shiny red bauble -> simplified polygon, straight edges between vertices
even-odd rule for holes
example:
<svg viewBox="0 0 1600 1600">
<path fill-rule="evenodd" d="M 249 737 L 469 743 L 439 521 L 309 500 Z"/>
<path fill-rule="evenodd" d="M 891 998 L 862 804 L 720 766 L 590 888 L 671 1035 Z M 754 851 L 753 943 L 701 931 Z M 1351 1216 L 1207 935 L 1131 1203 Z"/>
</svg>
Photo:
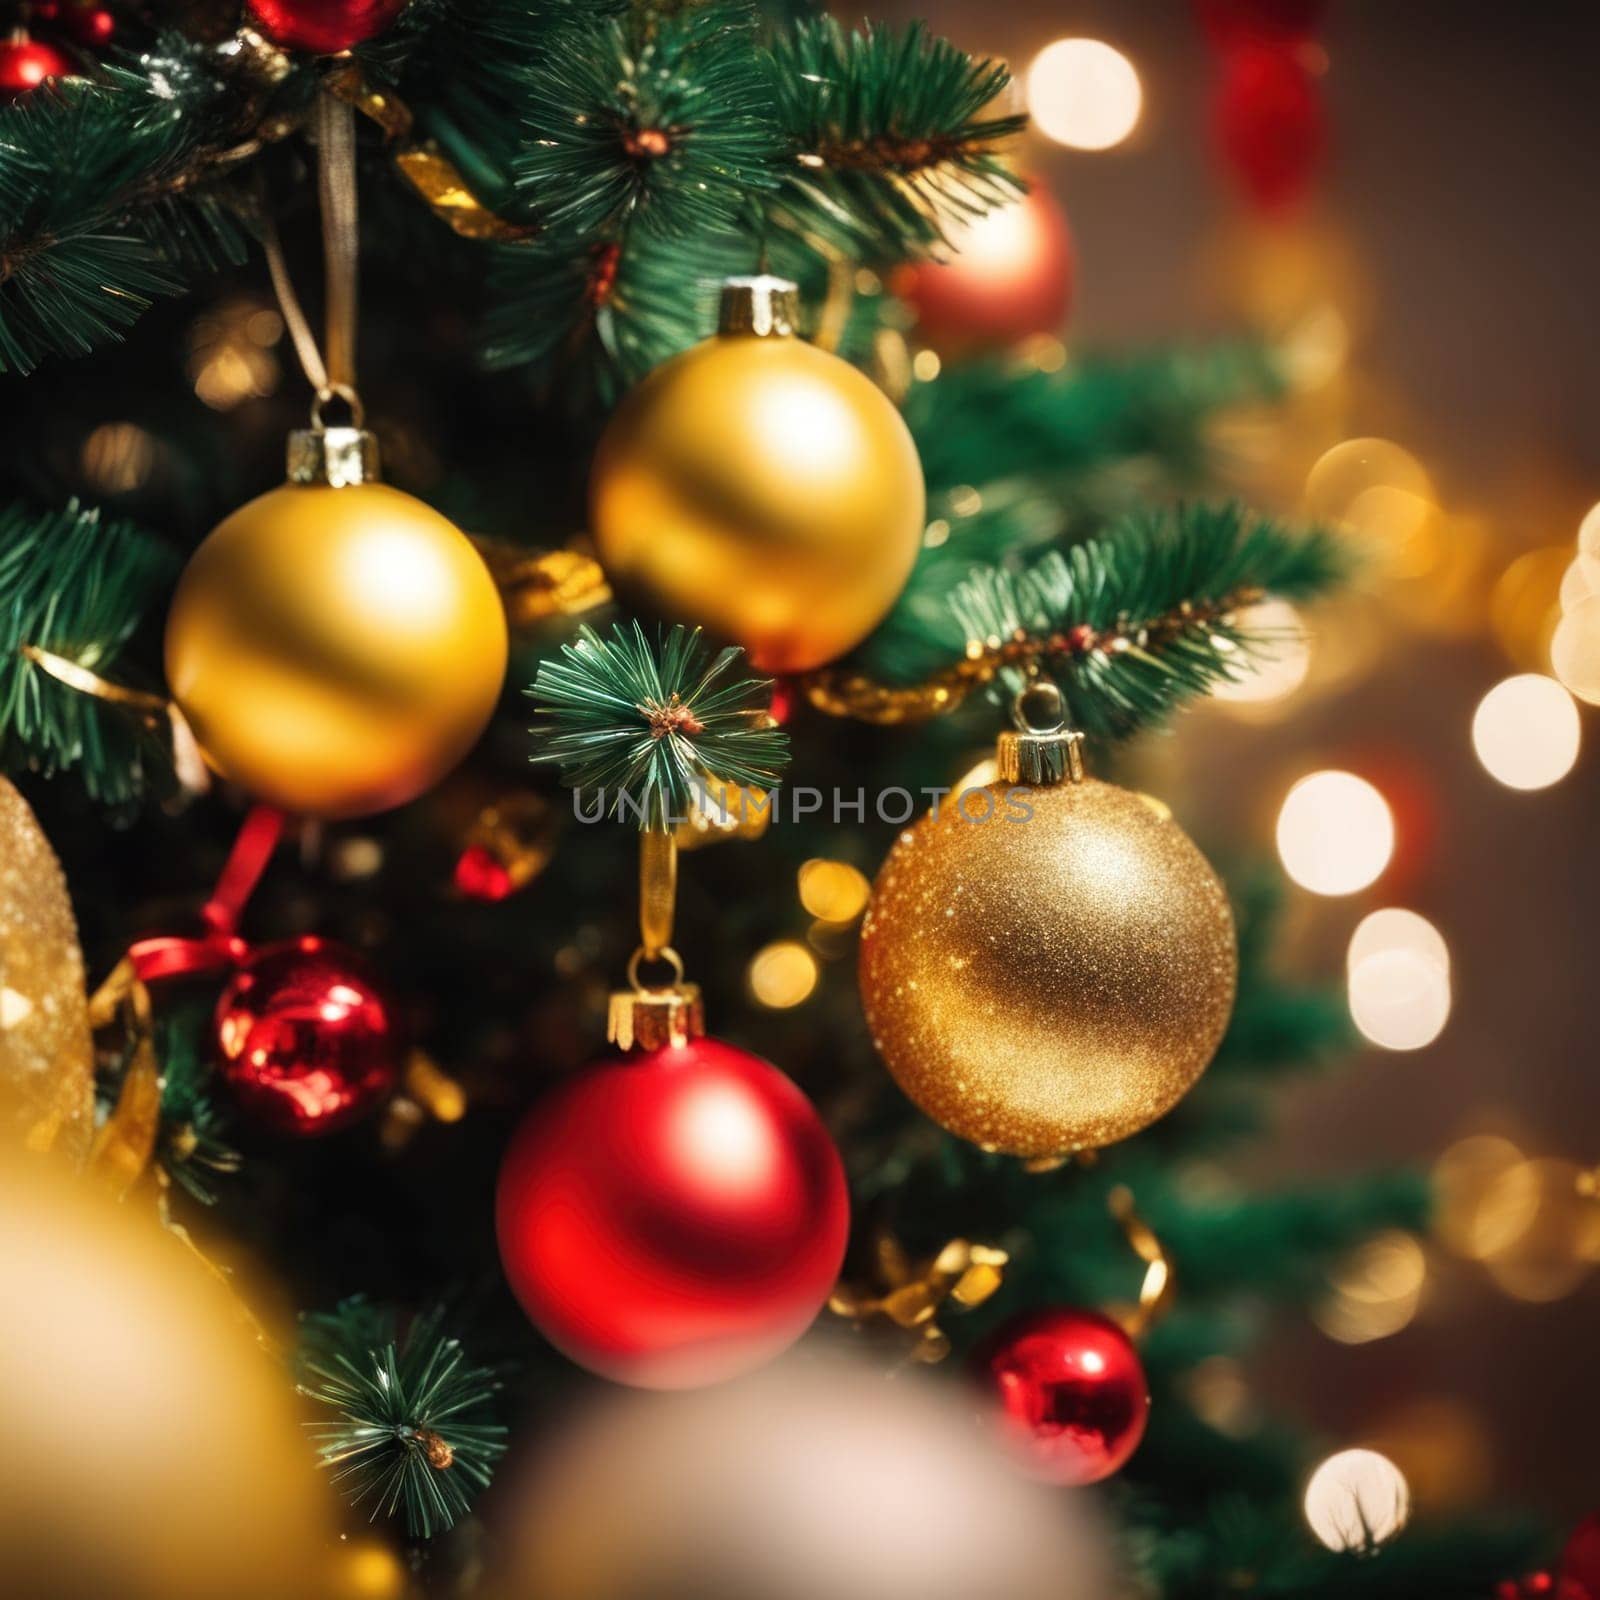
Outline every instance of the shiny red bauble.
<svg viewBox="0 0 1600 1600">
<path fill-rule="evenodd" d="M 47 77 L 67 77 L 73 70 L 66 57 L 49 45 L 24 36 L 0 40 L 0 102 L 9 101 L 39 86 Z"/>
<path fill-rule="evenodd" d="M 1006 1323 L 974 1352 L 970 1362 L 974 1378 L 993 1400 L 1001 1431 L 1030 1476 L 1058 1485 L 1083 1485 L 1103 1480 L 1121 1469 L 1135 1451 L 1148 1424 L 1149 1394 L 1143 1367 L 1129 1337 L 1110 1319 L 1092 1311 L 1069 1308 L 1046 1308 L 1025 1312 Z"/>
<path fill-rule="evenodd" d="M 763 1060 L 712 1038 L 694 1038 L 683 1044 L 611 1056 L 574 1073 L 533 1109 L 508 1148 L 499 1179 L 497 1214 L 500 1254 L 511 1287 L 541 1334 L 570 1358 L 606 1378 L 650 1388 L 685 1388 L 718 1382 L 763 1364 L 801 1337 L 835 1286 L 847 1241 L 849 1205 L 841 1158 L 808 1099 L 788 1078 Z"/>
<path fill-rule="evenodd" d="M 403 1058 L 402 1034 L 395 1007 L 364 962 L 349 949 L 307 936 L 266 947 L 250 955 L 220 996 L 214 1020 L 217 1069 L 244 1108 L 277 1131 L 308 1136 L 330 1133 L 349 1124 L 381 1102 L 396 1086 Z"/>
<path fill-rule="evenodd" d="M 398 16 L 406 0 L 247 0 L 248 10 L 264 34 L 279 46 L 327 55 L 346 50 L 385 31 Z"/>
<path fill-rule="evenodd" d="M 1062 330 L 1071 308 L 1075 278 L 1075 256 L 1070 228 L 1064 210 L 1047 187 L 1034 181 L 1019 202 L 990 211 L 966 226 L 950 229 L 951 254 L 946 261 L 917 263 L 896 276 L 894 287 L 916 310 L 918 335 L 945 353 L 959 354 L 984 347 L 1004 347 L 1036 334 L 1055 334 Z"/>
<path fill-rule="evenodd" d="M 1258 210 L 1269 213 L 1287 210 L 1306 196 L 1323 162 L 1328 141 L 1327 118 L 1320 87 L 1297 50 L 1269 45 L 1246 47 L 1230 53 L 1225 62 L 1215 108 L 1215 138 L 1223 162 Z"/>
</svg>

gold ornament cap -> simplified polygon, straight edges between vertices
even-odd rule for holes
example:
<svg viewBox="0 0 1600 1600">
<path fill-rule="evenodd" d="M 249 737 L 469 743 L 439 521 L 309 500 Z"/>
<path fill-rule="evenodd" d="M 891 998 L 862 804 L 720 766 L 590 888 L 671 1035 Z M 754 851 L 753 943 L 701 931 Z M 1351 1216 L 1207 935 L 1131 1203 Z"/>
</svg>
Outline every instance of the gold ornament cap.
<svg viewBox="0 0 1600 1600">
<path fill-rule="evenodd" d="M 722 284 L 718 330 L 721 335 L 749 334 L 758 337 L 791 337 L 798 331 L 798 287 L 793 281 L 767 274 L 727 278 Z"/>
<path fill-rule="evenodd" d="M 1048 787 L 1083 781 L 1086 775 L 1082 752 L 1083 734 L 1065 727 L 1065 700 L 1056 684 L 1045 681 L 1027 686 L 1013 702 L 1013 717 L 1018 727 L 999 734 L 996 757 L 999 781 Z"/>
<path fill-rule="evenodd" d="M 359 426 L 319 426 L 291 431 L 288 439 L 287 456 L 287 477 L 291 484 L 345 487 L 380 481 L 381 477 L 377 437 Z"/>
<path fill-rule="evenodd" d="M 639 967 L 645 953 L 641 946 L 630 961 L 627 972 L 630 989 L 613 992 L 609 998 L 607 1039 L 624 1051 L 638 1049 L 647 1051 L 684 1044 L 705 1034 L 703 1003 L 699 986 L 685 981 L 682 960 L 669 946 L 659 951 L 658 958 L 672 965 L 675 980 L 668 986 L 657 988 L 645 986 L 639 978 Z"/>
</svg>

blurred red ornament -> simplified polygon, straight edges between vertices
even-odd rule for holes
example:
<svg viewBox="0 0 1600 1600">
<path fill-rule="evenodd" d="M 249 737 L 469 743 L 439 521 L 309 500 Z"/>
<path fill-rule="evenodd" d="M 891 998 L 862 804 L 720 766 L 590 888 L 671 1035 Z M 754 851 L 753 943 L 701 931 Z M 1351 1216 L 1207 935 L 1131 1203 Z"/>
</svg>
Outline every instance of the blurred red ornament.
<svg viewBox="0 0 1600 1600">
<path fill-rule="evenodd" d="M 47 78 L 69 76 L 72 71 L 71 65 L 62 54 L 49 45 L 30 38 L 25 31 L 17 30 L 10 37 L 0 41 L 0 102 L 9 101 L 36 88 Z"/>
<path fill-rule="evenodd" d="M 90 0 L 68 0 L 61 14 L 61 20 L 66 29 L 77 42 L 85 46 L 96 47 L 110 43 L 116 32 L 115 16 L 109 9 Z"/>
<path fill-rule="evenodd" d="M 1562 1595 L 1561 1600 L 1600 1600 L 1600 1513 L 1595 1513 L 1579 1523 L 1564 1550 L 1560 1567 L 1561 1581 L 1579 1591 L 1573 1596 Z"/>
<path fill-rule="evenodd" d="M 405 0 L 247 0 L 247 8 L 268 38 L 278 45 L 325 55 L 341 52 L 386 31 L 402 10 Z"/>
<path fill-rule="evenodd" d="M 1565 1576 L 1559 1577 L 1547 1571 L 1538 1571 L 1520 1580 L 1505 1580 L 1495 1586 L 1495 1600 L 1591 1600 L 1590 1590 Z"/>
<path fill-rule="evenodd" d="M 795 692 L 792 678 L 779 678 L 774 682 L 769 714 L 773 722 L 779 726 L 786 725 L 793 713 L 795 702 Z"/>
<path fill-rule="evenodd" d="M 466 847 L 457 859 L 453 876 L 455 887 L 465 898 L 496 903 L 508 898 L 516 887 L 510 871 L 484 844 L 474 844 Z"/>
<path fill-rule="evenodd" d="M 811 1104 L 794 1083 L 767 1062 L 723 1042 L 693 1037 L 685 1042 L 601 1059 L 562 1082 L 529 1114 L 505 1155 L 497 1203 L 500 1255 L 512 1288 L 539 1331 L 575 1362 L 614 1380 L 651 1388 L 685 1388 L 718 1382 L 765 1363 L 802 1336 L 834 1288 L 849 1232 L 848 1197 L 840 1157 Z"/>
<path fill-rule="evenodd" d="M 1075 255 L 1066 213 L 1047 187 L 1034 180 L 1019 202 L 992 210 L 969 224 L 950 229 L 951 257 L 946 261 L 917 263 L 902 270 L 893 286 L 916 310 L 918 332 L 938 349 L 957 353 L 976 346 L 1011 344 L 1032 335 L 1059 333 L 1067 319 L 1074 293 Z"/>
<path fill-rule="evenodd" d="M 1318 30 L 1328 9 L 1327 0 L 1197 0 L 1197 10 L 1208 37 L 1219 50 L 1230 50 L 1254 43 L 1299 43 L 1310 39 Z"/>
<path fill-rule="evenodd" d="M 403 1054 L 395 1009 L 364 962 L 351 951 L 311 936 L 268 946 L 248 956 L 219 999 L 214 1022 L 219 1071 L 246 1109 L 278 1131 L 308 1136 L 334 1132 L 376 1106 L 396 1086 Z"/>
<path fill-rule="evenodd" d="M 1254 205 L 1263 212 L 1281 212 L 1305 198 L 1325 158 L 1328 136 L 1325 108 L 1318 84 L 1295 49 L 1256 44 L 1230 53 L 1225 62 L 1215 108 L 1215 136 L 1221 157 Z"/>
<path fill-rule="evenodd" d="M 996 1402 L 1004 1436 L 1011 1440 L 1030 1475 L 1058 1485 L 1082 1485 L 1101 1481 L 1118 1471 L 1130 1458 L 1145 1434 L 1150 1399 L 1144 1370 L 1130 1339 L 1113 1321 L 1097 1312 L 1071 1308 L 1045 1308 L 1023 1313 L 1005 1324 L 973 1353 L 973 1375 Z"/>
</svg>

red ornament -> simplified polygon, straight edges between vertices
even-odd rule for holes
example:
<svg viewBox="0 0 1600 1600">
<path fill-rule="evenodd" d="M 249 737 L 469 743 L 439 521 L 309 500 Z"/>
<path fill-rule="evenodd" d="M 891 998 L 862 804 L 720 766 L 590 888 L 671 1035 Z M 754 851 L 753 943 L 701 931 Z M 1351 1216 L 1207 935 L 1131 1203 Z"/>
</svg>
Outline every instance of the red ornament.
<svg viewBox="0 0 1600 1600">
<path fill-rule="evenodd" d="M 1069 1308 L 1045 1308 L 1023 1313 L 1005 1324 L 973 1353 L 971 1370 L 996 1402 L 1004 1435 L 1013 1442 L 1029 1475 L 1057 1485 L 1082 1485 L 1097 1482 L 1117 1472 L 1134 1453 L 1146 1429 L 1150 1396 L 1142 1364 L 1128 1336 L 1112 1320 L 1095 1312 Z"/>
<path fill-rule="evenodd" d="M 218 1068 L 244 1106 L 278 1131 L 308 1136 L 330 1133 L 363 1115 L 394 1089 L 402 1058 L 396 1011 L 363 961 L 351 951 L 311 936 L 268 946 L 249 956 L 221 995 L 214 1018 Z"/>
<path fill-rule="evenodd" d="M 1570 1597 L 1562 1595 L 1563 1600 L 1600 1600 L 1600 1512 L 1583 1519 L 1574 1531 L 1564 1551 L 1560 1567 L 1560 1576 L 1563 1584 L 1572 1586 L 1576 1593 Z"/>
<path fill-rule="evenodd" d="M 767 1062 L 713 1038 L 692 1038 L 683 1043 L 606 1058 L 573 1074 L 535 1107 L 513 1139 L 500 1173 L 497 1209 L 500 1254 L 510 1285 L 540 1332 L 574 1361 L 613 1380 L 651 1388 L 687 1388 L 721 1381 L 771 1360 L 803 1334 L 835 1286 L 849 1231 L 848 1196 L 840 1157 L 811 1104 L 794 1083 Z"/>
<path fill-rule="evenodd" d="M 110 43 L 116 31 L 115 16 L 110 10 L 89 0 L 69 0 L 61 17 L 66 29 L 77 42 L 87 47 L 99 47 Z"/>
<path fill-rule="evenodd" d="M 406 0 L 247 0 L 247 8 L 267 37 L 280 46 L 326 55 L 340 53 L 385 31 L 398 16 Z"/>
<path fill-rule="evenodd" d="M 488 902 L 499 902 L 509 897 L 517 887 L 510 870 L 485 844 L 470 844 L 457 857 L 453 875 L 454 886 L 465 898 Z"/>
<path fill-rule="evenodd" d="M 48 44 L 34 40 L 21 30 L 0 41 L 0 101 L 9 101 L 36 88 L 48 78 L 70 76 L 72 66 L 63 55 Z"/>
<path fill-rule="evenodd" d="M 1297 50 L 1258 44 L 1233 51 L 1226 60 L 1215 109 L 1215 136 L 1222 159 L 1256 207 L 1265 212 L 1282 212 L 1304 198 L 1325 156 L 1328 136 L 1325 109 L 1319 87 Z"/>
<path fill-rule="evenodd" d="M 939 349 L 954 353 L 980 346 L 1004 346 L 1033 335 L 1059 333 L 1067 319 L 1073 297 L 1076 257 L 1065 211 L 1048 188 L 1035 180 L 1018 203 L 998 208 L 951 234 L 952 253 L 948 261 L 919 263 L 898 274 L 894 287 L 917 311 L 919 333 Z"/>
</svg>

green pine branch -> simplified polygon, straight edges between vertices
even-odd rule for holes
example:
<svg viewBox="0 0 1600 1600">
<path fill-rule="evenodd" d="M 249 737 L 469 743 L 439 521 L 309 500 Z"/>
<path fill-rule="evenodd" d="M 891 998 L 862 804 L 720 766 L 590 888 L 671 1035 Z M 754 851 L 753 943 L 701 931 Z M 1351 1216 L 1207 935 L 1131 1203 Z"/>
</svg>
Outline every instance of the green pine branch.
<svg viewBox="0 0 1600 1600">
<path fill-rule="evenodd" d="M 636 621 L 627 628 L 617 624 L 606 639 L 584 626 L 576 643 L 562 645 L 559 657 L 542 662 L 530 693 L 548 722 L 533 731 L 542 743 L 533 760 L 560 766 L 564 783 L 579 790 L 601 791 L 607 815 L 635 818 L 641 829 L 661 831 L 686 814 L 698 786 L 710 782 L 769 788 L 777 783 L 787 756 L 787 737 L 767 716 L 769 680 L 728 676 L 743 657 L 740 649 L 728 646 L 714 655 L 702 644 L 700 630 L 675 626 L 652 641 Z"/>
<path fill-rule="evenodd" d="M 125 331 L 157 297 L 179 293 L 194 276 L 244 259 L 244 229 L 216 197 L 191 186 L 202 175 L 209 139 L 216 137 L 220 85 L 203 67 L 197 48 L 165 41 L 132 68 L 108 68 L 102 81 L 68 80 L 49 84 L 0 110 L 0 369 L 27 373 L 49 354 L 80 355 Z"/>
<path fill-rule="evenodd" d="M 491 1480 L 493 1465 L 504 1452 L 506 1428 L 492 1420 L 492 1404 L 500 1385 L 492 1369 L 470 1363 L 457 1339 L 445 1333 L 443 1309 L 436 1308 L 416 1317 L 402 1335 L 395 1315 L 358 1297 L 342 1303 L 334 1312 L 302 1316 L 302 1343 L 296 1362 L 300 1393 L 337 1414 L 333 1419 L 309 1424 L 323 1463 L 352 1506 L 371 1505 L 371 1519 L 403 1514 L 409 1535 L 425 1539 L 454 1525 Z"/>
<path fill-rule="evenodd" d="M 756 41 L 756 19 L 750 7 L 735 0 L 713 1 L 673 11 L 634 9 L 621 17 L 597 20 L 523 63 L 520 95 L 523 141 L 512 170 L 517 194 L 549 233 L 589 241 L 634 228 L 676 236 L 734 228 L 754 196 L 774 186 L 781 147 Z"/>
<path fill-rule="evenodd" d="M 31 644 L 101 675 L 115 676 L 122 648 L 176 571 L 176 557 L 146 533 L 123 521 L 102 521 L 99 512 L 72 503 L 60 511 L 36 513 L 15 505 L 0 512 L 0 768 L 46 773 L 77 768 L 91 796 L 112 805 L 125 804 L 143 791 L 152 742 L 135 716 L 62 683 L 21 651 Z"/>
<path fill-rule="evenodd" d="M 775 220 L 826 241 L 855 260 L 883 263 L 922 253 L 943 239 L 949 223 L 1015 200 L 1025 188 L 1003 159 L 999 149 L 1026 126 L 1022 116 L 995 114 L 991 108 L 1010 80 L 1003 64 L 969 55 L 915 23 L 903 28 L 872 27 L 849 33 L 832 17 L 800 22 L 773 42 L 771 92 L 793 155 L 774 209 Z"/>
</svg>

